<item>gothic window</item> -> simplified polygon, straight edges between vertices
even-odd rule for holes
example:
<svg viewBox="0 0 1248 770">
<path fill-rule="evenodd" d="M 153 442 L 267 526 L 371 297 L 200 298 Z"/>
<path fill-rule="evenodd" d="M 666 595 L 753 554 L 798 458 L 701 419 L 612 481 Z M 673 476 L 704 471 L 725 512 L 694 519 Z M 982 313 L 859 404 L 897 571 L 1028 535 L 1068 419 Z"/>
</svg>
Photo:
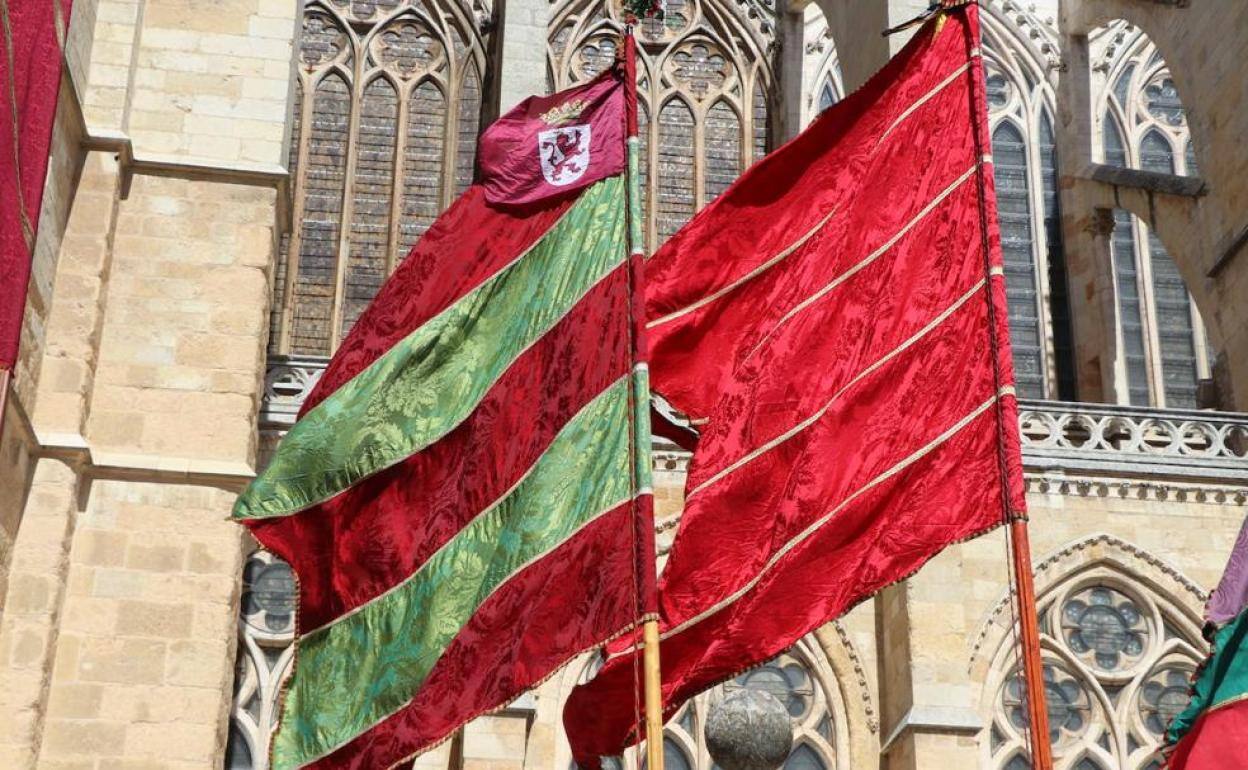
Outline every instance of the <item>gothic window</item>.
<svg viewBox="0 0 1248 770">
<path fill-rule="evenodd" d="M 637 26 L 638 54 L 639 130 L 641 134 L 644 232 L 652 249 L 678 230 L 698 210 L 721 193 L 743 170 L 766 153 L 773 77 L 770 55 L 775 9 L 762 0 L 734 4 L 716 0 L 669 0 L 664 18 L 645 19 Z M 552 14 L 548 47 L 552 90 L 562 89 L 594 77 L 613 61 L 623 15 L 619 0 L 560 0 Z"/>
<path fill-rule="evenodd" d="M 716 770 L 706 747 L 703 730 L 711 705 L 735 689 L 750 688 L 763 690 L 774 696 L 788 710 L 793 726 L 794 744 L 782 770 L 836 770 L 848 766 L 844 759 L 838 762 L 836 727 L 841 717 L 839 697 L 832 684 L 830 671 L 816 641 L 808 637 L 773 660 L 689 701 L 666 726 L 664 744 L 665 766 L 687 770 Z M 626 757 L 613 761 L 620 767 L 634 767 L 633 749 Z"/>
<path fill-rule="evenodd" d="M 304 7 L 301 38 L 296 57 L 295 104 L 289 158 L 294 188 L 292 233 L 283 238 L 276 274 L 270 352 L 276 355 L 331 356 L 388 275 L 445 206 L 472 181 L 487 50 L 476 18 L 488 15 L 488 9 L 453 0 L 309 0 Z"/>
<path fill-rule="evenodd" d="M 226 770 L 261 770 L 268 767 L 269 738 L 276 725 L 278 699 L 282 682 L 289 670 L 294 656 L 294 634 L 295 582 L 293 572 L 286 563 L 266 551 L 257 551 L 249 557 L 244 569 L 234 695 L 225 763 Z"/>
<path fill-rule="evenodd" d="M 1010 333 L 1018 391 L 1022 398 L 1075 399 L 1071 324 L 1056 183 L 1056 152 L 1052 122 L 1054 94 L 1047 77 L 1047 65 L 1022 39 L 1011 23 L 990 13 L 983 14 L 986 83 L 993 151 L 993 164 L 1006 279 Z"/>
<path fill-rule="evenodd" d="M 808 85 L 808 92 L 805 96 L 804 124 L 844 98 L 844 89 L 838 56 L 826 18 L 816 3 L 810 3 L 804 11 L 804 34 L 803 83 Z"/>
<path fill-rule="evenodd" d="M 1147 583 L 1100 567 L 1074 577 L 1042 595 L 1039 602 L 1049 734 L 1058 770 L 1151 770 L 1159 765 L 1157 750 L 1171 719 L 1187 705 L 1189 680 L 1202 657 L 1199 630 L 1192 614 L 1164 597 L 1146 591 Z M 1008 637 L 997 667 L 1006 674 L 989 682 L 992 717 L 989 735 L 990 766 L 1002 770 L 1030 769 L 1026 743 L 1029 720 L 1021 677 Z"/>
<path fill-rule="evenodd" d="M 818 92 L 818 97 L 817 106 L 820 113 L 834 105 L 838 100 L 837 95 L 830 80 L 824 82 L 821 86 Z"/>
<path fill-rule="evenodd" d="M 1111 246 L 1119 324 L 1121 358 L 1126 379 L 1124 400 L 1133 405 L 1197 408 L 1197 382 L 1210 376 L 1208 348 L 1203 325 L 1175 264 L 1158 237 L 1138 217 L 1116 209 Z M 1165 174 L 1198 175 L 1190 131 L 1173 79 L 1155 47 L 1145 36 L 1119 22 L 1114 25 L 1122 49 L 1101 66 L 1106 73 L 1101 117 L 1102 150 L 1104 163 Z"/>
</svg>

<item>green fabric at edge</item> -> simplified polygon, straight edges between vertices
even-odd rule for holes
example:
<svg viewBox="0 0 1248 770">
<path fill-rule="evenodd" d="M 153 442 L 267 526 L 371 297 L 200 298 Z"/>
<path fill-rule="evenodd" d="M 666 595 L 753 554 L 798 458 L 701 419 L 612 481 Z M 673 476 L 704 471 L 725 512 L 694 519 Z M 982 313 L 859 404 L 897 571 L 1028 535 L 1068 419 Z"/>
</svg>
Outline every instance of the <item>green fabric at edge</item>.
<svg viewBox="0 0 1248 770">
<path fill-rule="evenodd" d="M 1248 608 L 1217 632 L 1214 642 L 1213 653 L 1197 677 L 1192 698 L 1188 706 L 1172 722 L 1167 731 L 1167 739 L 1170 744 L 1177 744 L 1202 715 L 1227 703 L 1248 697 Z"/>
<path fill-rule="evenodd" d="M 306 634 L 299 641 L 297 667 L 287 693 L 280 730 L 274 740 L 275 769 L 299 767 L 334 750 L 402 708 L 414 697 L 441 654 L 490 594 L 526 566 L 566 542 L 596 517 L 629 500 L 631 488 L 629 412 L 630 378 L 624 377 L 606 390 L 567 423 L 529 473 L 512 491 L 476 518 L 395 589 L 329 625 Z"/>
<path fill-rule="evenodd" d="M 403 339 L 370 366 L 332 394 L 292 427 L 269 465 L 237 499 L 233 515 L 237 520 L 289 515 L 330 498 L 364 478 L 404 460 L 447 434 L 471 414 L 489 389 L 529 346 L 542 337 L 581 300 L 585 293 L 625 259 L 624 181 L 618 176 L 602 180 L 587 189 L 557 224 L 524 256 Z"/>
</svg>

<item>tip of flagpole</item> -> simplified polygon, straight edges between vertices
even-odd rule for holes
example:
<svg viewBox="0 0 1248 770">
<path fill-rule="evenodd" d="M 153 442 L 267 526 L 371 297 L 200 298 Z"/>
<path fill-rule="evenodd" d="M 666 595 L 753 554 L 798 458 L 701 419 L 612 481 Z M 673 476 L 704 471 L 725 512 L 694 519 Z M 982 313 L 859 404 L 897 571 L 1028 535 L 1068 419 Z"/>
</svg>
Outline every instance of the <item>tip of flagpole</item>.
<svg viewBox="0 0 1248 770">
<path fill-rule="evenodd" d="M 978 0 L 932 0 L 927 9 L 913 18 L 900 24 L 882 31 L 881 36 L 886 37 L 908 30 L 925 22 L 934 15 L 967 6 L 978 2 Z"/>
</svg>

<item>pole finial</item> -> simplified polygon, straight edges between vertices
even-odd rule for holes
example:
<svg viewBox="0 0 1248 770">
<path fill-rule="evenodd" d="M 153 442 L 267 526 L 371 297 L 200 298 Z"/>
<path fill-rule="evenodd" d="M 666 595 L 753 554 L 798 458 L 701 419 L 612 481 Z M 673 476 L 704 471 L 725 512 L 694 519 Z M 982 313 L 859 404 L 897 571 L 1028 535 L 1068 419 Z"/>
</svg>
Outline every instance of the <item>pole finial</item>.
<svg viewBox="0 0 1248 770">
<path fill-rule="evenodd" d="M 665 6 L 663 0 L 624 0 L 623 5 L 626 23 L 631 26 L 640 20 L 651 18 L 663 19 L 665 15 Z"/>
</svg>

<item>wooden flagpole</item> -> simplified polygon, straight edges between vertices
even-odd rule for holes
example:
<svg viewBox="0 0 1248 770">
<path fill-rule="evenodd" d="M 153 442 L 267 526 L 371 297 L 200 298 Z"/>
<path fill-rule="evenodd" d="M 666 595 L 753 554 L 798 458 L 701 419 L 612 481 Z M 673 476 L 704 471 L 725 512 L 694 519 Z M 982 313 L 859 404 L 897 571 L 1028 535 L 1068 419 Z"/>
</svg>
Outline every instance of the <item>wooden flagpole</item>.
<svg viewBox="0 0 1248 770">
<path fill-rule="evenodd" d="M 1027 520 L 1023 513 L 1012 510 L 1009 500 L 1006 463 L 1002 453 L 1003 513 L 1007 520 L 1019 622 L 1018 643 L 1026 694 L 1033 770 L 1053 770 L 1053 764 L 1045 690 Z M 966 40 L 971 90 L 971 116 L 973 121 L 977 164 L 979 206 L 988 292 L 987 308 L 990 331 L 989 337 L 995 384 L 999 390 L 1003 385 L 1001 351 L 995 334 L 998 324 L 993 294 L 989 202 L 986 195 L 987 186 L 986 167 L 991 161 L 991 140 L 987 132 L 988 123 L 985 114 L 987 99 L 983 68 L 975 63 L 976 56 L 982 63 L 981 41 L 974 36 L 968 19 Z M 933 0 L 922 20 L 935 13 L 972 13 L 975 0 Z M 1001 393 L 998 389 L 998 420 L 1001 431 L 1016 430 L 1016 426 L 1007 427 L 1000 406 Z M 1003 452 L 1006 445 L 1002 434 L 998 442 Z"/>
<path fill-rule="evenodd" d="M 663 770 L 664 755 L 663 746 L 663 730 L 660 657 L 659 653 L 660 639 L 657 619 L 650 619 L 645 622 L 643 628 L 644 656 L 644 677 L 647 765 L 647 769 L 652 768 Z"/>
<path fill-rule="evenodd" d="M 464 728 L 460 727 L 454 734 L 451 742 L 448 757 L 448 770 L 463 770 L 464 764 Z"/>
<path fill-rule="evenodd" d="M 633 377 L 648 380 L 645 359 L 645 343 L 644 302 L 640 299 L 643 283 L 644 238 L 640 220 L 638 109 L 636 87 L 636 43 L 630 23 L 624 34 L 624 69 L 626 101 L 627 151 L 627 191 L 626 217 L 628 221 L 630 306 L 633 329 Z M 643 623 L 643 669 L 647 770 L 663 770 L 663 729 L 659 626 L 648 605 Z M 652 505 L 649 451 L 635 452 L 636 501 L 639 501 L 638 518 L 646 522 L 651 520 L 648 507 Z M 648 427 L 649 402 L 647 388 L 635 388 L 633 424 L 639 428 Z M 654 554 L 638 542 L 639 568 L 651 572 L 655 569 Z M 636 436 L 635 446 L 649 447 L 650 435 Z M 653 586 L 653 579 L 639 580 L 638 588 Z M 641 537 L 653 537 L 653 530 L 647 526 L 648 532 L 638 532 Z"/>
<path fill-rule="evenodd" d="M 3 435 L 7 410 L 7 404 L 9 389 L 11 378 L 11 371 L 6 367 L 0 367 L 0 440 L 3 440 Z"/>
<path fill-rule="evenodd" d="M 1014 516 L 1009 523 L 1012 557 L 1019 612 L 1019 641 L 1026 692 L 1032 749 L 1032 767 L 1036 770 L 1052 770 L 1053 765 L 1038 624 L 1027 520 L 1020 516 Z"/>
</svg>

